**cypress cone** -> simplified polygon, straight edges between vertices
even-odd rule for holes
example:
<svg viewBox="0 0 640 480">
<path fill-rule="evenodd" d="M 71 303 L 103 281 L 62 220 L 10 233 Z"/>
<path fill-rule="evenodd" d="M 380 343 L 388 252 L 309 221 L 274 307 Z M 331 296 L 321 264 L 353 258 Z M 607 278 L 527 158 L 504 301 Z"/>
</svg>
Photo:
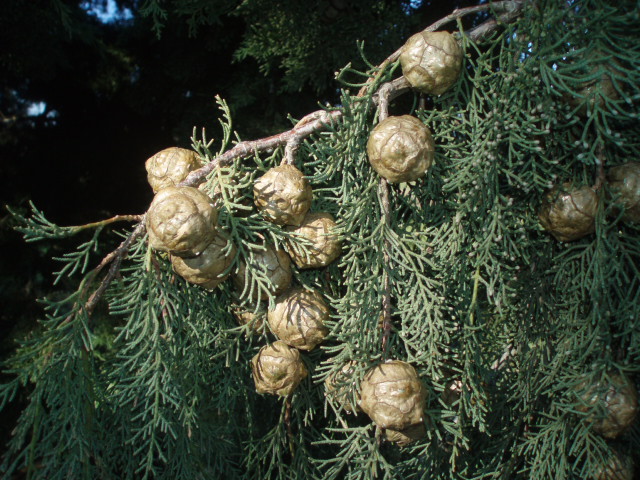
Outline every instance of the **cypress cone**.
<svg viewBox="0 0 640 480">
<path fill-rule="evenodd" d="M 325 323 L 329 318 L 329 308 L 320 293 L 314 290 L 308 290 L 298 287 L 289 290 L 277 298 L 273 309 L 268 311 L 267 317 L 272 332 L 281 340 L 291 346 L 304 350 L 311 350 L 324 340 L 328 333 Z"/>
<path fill-rule="evenodd" d="M 287 396 L 291 394 L 308 373 L 297 349 L 290 347 L 284 342 L 279 340 L 269 345 L 263 346 L 256 355 L 252 358 L 252 371 L 257 393 L 265 393 L 283 396 Z"/>
<path fill-rule="evenodd" d="M 150 245 L 157 250 L 167 251 L 176 256 L 185 257 L 193 257 L 202 253 L 215 237 L 218 212 L 213 206 L 209 197 L 194 187 L 168 187 L 163 189 L 156 194 L 146 215 L 146 223 Z"/>
<path fill-rule="evenodd" d="M 391 183 L 398 183 L 414 181 L 423 176 L 432 164 L 434 157 L 435 144 L 430 131 L 420 120 L 409 115 L 391 116 L 381 122 L 372 130 L 367 143 L 367 152 L 370 163 L 376 172 Z"/>
<path fill-rule="evenodd" d="M 634 222 L 640 222 L 640 162 L 630 162 L 609 169 L 607 177 L 610 189 L 619 196 L 615 201 L 624 207 L 622 219 L 627 221 Z"/>
<path fill-rule="evenodd" d="M 188 258 L 172 257 L 171 261 L 175 272 L 189 282 L 210 290 L 214 289 L 221 283 L 228 278 L 229 274 L 228 270 L 234 260 L 237 250 L 233 244 L 229 247 L 230 240 L 226 234 L 218 230 L 213 240 L 204 250 L 199 256 Z"/>
<path fill-rule="evenodd" d="M 303 269 L 310 268 L 320 268 L 326 266 L 331 263 L 339 257 L 341 253 L 341 243 L 338 237 L 333 232 L 336 226 L 334 218 L 331 214 L 323 212 L 308 213 L 299 227 L 287 227 L 287 230 L 298 235 L 307 240 L 312 244 L 307 246 L 309 252 L 308 256 L 303 252 L 298 253 L 294 248 L 289 248 L 289 254 L 298 267 Z"/>
<path fill-rule="evenodd" d="M 360 406 L 379 427 L 383 428 L 401 431 L 423 422 L 423 412 L 426 400 L 426 391 L 413 366 L 401 361 L 393 360 L 376 366 L 368 371 L 361 384 L 361 395 Z"/>
<path fill-rule="evenodd" d="M 404 76 L 413 88 L 427 94 L 440 95 L 449 89 L 457 80 L 460 75 L 462 67 L 463 53 L 461 48 L 452 34 L 444 31 L 437 32 L 420 32 L 410 37 L 403 47 L 399 58 Z"/>
<path fill-rule="evenodd" d="M 203 163 L 194 151 L 177 147 L 170 147 L 155 154 L 145 162 L 145 167 L 147 171 L 147 179 L 152 188 L 155 193 L 167 187 L 173 187 L 185 180 L 189 173 L 201 167 Z"/>
<path fill-rule="evenodd" d="M 291 263 L 290 257 L 281 249 L 276 250 L 272 245 L 266 244 L 264 250 L 253 249 L 253 259 L 251 265 L 254 270 L 258 270 L 264 273 L 267 278 L 271 281 L 270 293 L 275 296 L 279 295 L 289 287 L 292 278 Z M 246 265 L 244 261 L 240 261 L 238 270 L 233 276 L 233 280 L 239 294 L 245 290 Z M 270 297 L 266 291 L 260 291 L 260 300 L 266 300 Z M 254 297 L 256 296 L 254 291 Z"/>
<path fill-rule="evenodd" d="M 586 186 L 575 188 L 569 183 L 565 183 L 561 186 L 556 186 L 545 194 L 541 208 L 538 215 L 542 226 L 561 242 L 569 242 L 583 237 L 595 231 L 595 217 L 598 206 L 598 196 L 592 187 Z"/>
<path fill-rule="evenodd" d="M 581 404 L 576 408 L 585 412 L 595 407 L 595 412 L 586 418 L 593 423 L 593 430 L 606 438 L 612 439 L 617 437 L 631 427 L 638 413 L 638 396 L 636 388 L 632 381 L 627 377 L 616 373 L 608 374 L 608 382 L 603 381 L 590 385 L 582 384 L 578 387 L 581 392 Z"/>
<path fill-rule="evenodd" d="M 312 189 L 308 181 L 300 170 L 293 165 L 285 164 L 270 169 L 254 183 L 253 191 L 255 204 L 266 220 L 279 225 L 288 225 L 299 226 L 310 208 L 312 199 Z"/>
</svg>

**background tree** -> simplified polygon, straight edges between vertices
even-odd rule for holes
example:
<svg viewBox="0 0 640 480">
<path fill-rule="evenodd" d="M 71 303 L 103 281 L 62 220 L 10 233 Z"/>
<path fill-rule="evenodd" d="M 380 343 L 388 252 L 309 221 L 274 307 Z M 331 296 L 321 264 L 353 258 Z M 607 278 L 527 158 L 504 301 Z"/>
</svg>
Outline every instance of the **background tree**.
<svg viewBox="0 0 640 480">
<path fill-rule="evenodd" d="M 485 15 L 457 25 L 465 57 L 462 77 L 442 96 L 413 97 L 393 55 L 379 66 L 344 68 L 338 106 L 313 115 L 282 135 L 232 146 L 231 112 L 220 99 L 222 140 L 211 146 L 198 134 L 192 145 L 208 163 L 185 180 L 217 198 L 220 224 L 237 250 L 230 272 L 247 263 L 244 292 L 227 281 L 211 293 L 174 275 L 168 256 L 148 247 L 142 223 L 124 234 L 125 241 L 94 270 L 83 273 L 103 226 L 64 261 L 60 278 L 84 278 L 66 300 L 47 299 L 48 316 L 7 364 L 3 400 L 10 400 L 21 386 L 29 384 L 29 398 L 4 461 L 6 473 L 22 469 L 36 477 L 157 477 L 392 478 L 631 478 L 629 454 L 638 448 L 634 378 L 638 370 L 638 245 L 634 201 L 633 178 L 618 167 L 637 157 L 638 13 L 631 1 L 613 7 L 593 1 L 500 2 L 479 8 Z M 250 326 L 236 327 L 230 310 L 237 304 L 258 312 L 264 307 L 250 293 L 271 288 L 268 279 L 251 265 L 264 239 L 303 255 L 309 246 L 254 211 L 246 216 L 254 178 L 282 161 L 300 166 L 314 190 L 313 212 L 327 211 L 336 217 L 343 256 L 325 269 L 293 270 L 296 284 L 319 291 L 332 312 L 323 345 L 302 356 L 308 375 L 287 399 L 255 394 L 249 360 L 274 337 L 266 325 L 250 337 Z M 417 183 L 392 185 L 379 178 L 367 160 L 366 147 L 371 128 L 390 113 L 411 113 L 432 130 L 435 141 L 435 163 Z M 364 386 L 374 368 L 388 358 L 411 363 L 419 376 L 410 389 L 428 402 L 413 443 L 404 447 L 371 411 Z M 88 230 L 56 227 L 36 211 L 19 222 L 27 239 L 64 238 Z M 245 38 L 237 56 L 255 59 L 264 70 L 280 63 L 282 51 L 260 51 L 256 39 L 272 30 L 258 25 Z M 311 65 L 292 74 L 286 69 L 307 57 L 292 42 L 290 63 L 283 62 L 283 91 L 305 84 L 323 88 Z M 195 2 L 191 9 L 166 16 L 198 32 L 222 16 Z M 244 2 L 238 12 L 260 16 L 273 28 L 305 17 L 294 8 L 266 13 L 259 2 Z M 362 413 L 349 415 L 344 403 L 325 388 L 324 380 L 348 366 L 348 382 L 338 382 L 352 404 L 362 392 Z M 162 4 L 144 4 L 150 16 L 163 22 Z M 311 12 L 311 38 L 327 35 Z M 574 209 L 568 221 L 557 209 Z"/>
</svg>

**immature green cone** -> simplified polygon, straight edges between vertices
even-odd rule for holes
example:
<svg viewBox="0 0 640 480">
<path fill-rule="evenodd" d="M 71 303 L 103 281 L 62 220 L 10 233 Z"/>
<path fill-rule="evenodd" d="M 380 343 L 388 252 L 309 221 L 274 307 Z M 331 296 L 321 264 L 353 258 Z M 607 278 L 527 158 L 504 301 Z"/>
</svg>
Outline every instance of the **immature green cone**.
<svg viewBox="0 0 640 480">
<path fill-rule="evenodd" d="M 391 116 L 381 122 L 372 130 L 367 143 L 367 152 L 370 163 L 376 172 L 391 183 L 410 182 L 422 177 L 432 164 L 434 157 L 435 144 L 430 131 L 421 121 L 414 117 L 407 115 L 401 116 Z"/>
<path fill-rule="evenodd" d="M 175 186 L 186 179 L 190 172 L 194 171 L 202 166 L 202 162 L 194 151 L 176 147 L 170 147 L 159 152 L 148 159 L 145 163 L 148 181 L 155 193 L 165 188 Z"/>
<path fill-rule="evenodd" d="M 269 279 L 273 285 L 270 290 L 270 293 L 275 296 L 279 295 L 289 287 L 292 278 L 291 263 L 290 257 L 281 249 L 276 250 L 272 245 L 267 244 L 264 250 L 253 250 L 253 259 L 251 265 L 252 269 L 260 271 Z M 240 295 L 245 289 L 245 278 L 248 272 L 245 264 L 242 260 L 238 266 L 238 270 L 233 276 L 233 281 Z M 260 295 L 260 300 L 268 300 L 269 296 L 266 292 L 261 290 Z M 256 292 L 254 292 L 254 297 L 256 296 Z"/>
<path fill-rule="evenodd" d="M 619 452 L 615 452 L 600 468 L 595 480 L 633 480 L 634 467 L 632 459 L 626 455 L 620 454 Z"/>
<path fill-rule="evenodd" d="M 575 188 L 569 183 L 565 183 L 561 186 L 556 186 L 545 194 L 541 208 L 538 215 L 541 225 L 557 239 L 562 242 L 569 242 L 583 237 L 595 231 L 595 218 L 598 206 L 598 196 L 592 187 L 586 186 Z"/>
<path fill-rule="evenodd" d="M 640 162 L 629 162 L 619 166 L 613 167 L 608 171 L 607 178 L 610 189 L 620 196 L 615 201 L 624 207 L 623 220 L 634 222 L 640 222 Z"/>
<path fill-rule="evenodd" d="M 356 362 L 351 361 L 344 364 L 341 368 L 330 375 L 325 380 L 325 395 L 330 398 L 348 412 L 355 412 L 359 410 L 358 404 L 354 403 L 352 393 L 355 388 L 355 381 L 354 377 Z"/>
<path fill-rule="evenodd" d="M 167 251 L 174 255 L 184 257 L 192 257 L 201 254 L 215 237 L 218 212 L 213 206 L 209 197 L 194 187 L 166 187 L 156 194 L 146 215 L 146 225 L 149 236 L 150 245 L 157 250 Z"/>
<path fill-rule="evenodd" d="M 283 396 L 287 396 L 291 394 L 308 373 L 297 349 L 290 347 L 282 341 L 277 341 L 269 345 L 263 346 L 258 353 L 252 358 L 252 371 L 257 393 L 266 393 Z"/>
<path fill-rule="evenodd" d="M 271 331 L 287 344 L 302 350 L 311 350 L 324 340 L 328 333 L 325 323 L 329 318 L 329 308 L 320 293 L 314 290 L 308 290 L 301 288 L 292 288 L 277 298 L 273 310 L 268 311 L 267 317 Z"/>
<path fill-rule="evenodd" d="M 423 422 L 423 415 L 426 399 L 426 391 L 413 366 L 404 362 L 395 360 L 375 366 L 367 372 L 361 384 L 361 394 L 360 407 L 381 428 L 396 430 L 400 431 Z"/>
<path fill-rule="evenodd" d="M 410 37 L 402 48 L 400 58 L 403 74 L 412 87 L 424 93 L 435 95 L 440 95 L 450 88 L 458 79 L 462 68 L 463 52 L 453 35 L 444 31 L 437 32 L 420 32 Z"/>
<path fill-rule="evenodd" d="M 628 429 L 633 423 L 638 413 L 638 397 L 636 388 L 632 381 L 625 376 L 614 373 L 608 376 L 609 383 L 600 382 L 590 385 L 579 385 L 581 403 L 576 409 L 583 411 L 589 410 L 591 406 L 595 407 L 596 412 L 588 417 L 589 421 L 593 422 L 593 430 L 606 438 L 612 439 L 617 437 Z"/>
<path fill-rule="evenodd" d="M 323 212 L 308 213 L 299 227 L 287 227 L 287 230 L 298 235 L 312 243 L 306 247 L 309 251 L 308 256 L 303 252 L 299 253 L 292 248 L 289 248 L 289 254 L 298 267 L 303 269 L 310 268 L 320 268 L 326 266 L 331 263 L 339 257 L 341 253 L 341 243 L 338 237 L 333 232 L 336 226 L 334 218 L 331 214 Z"/>
<path fill-rule="evenodd" d="M 395 443 L 400 446 L 405 446 L 416 441 L 425 436 L 426 430 L 423 422 L 410 426 L 403 430 L 397 431 L 399 430 L 386 429 L 385 432 L 386 439 L 390 442 Z"/>
<path fill-rule="evenodd" d="M 285 164 L 270 169 L 254 183 L 253 191 L 255 203 L 265 219 L 279 225 L 286 225 L 299 226 L 310 208 L 312 199 L 312 189 L 309 183 L 304 177 L 303 173 L 293 165 Z"/>
<path fill-rule="evenodd" d="M 201 254 L 195 257 L 183 258 L 174 256 L 171 260 L 175 272 L 189 282 L 210 290 L 215 288 L 229 276 L 228 270 L 234 259 L 237 252 L 236 248 L 232 243 L 229 248 L 230 241 L 227 235 L 218 230 L 214 238 Z"/>
</svg>

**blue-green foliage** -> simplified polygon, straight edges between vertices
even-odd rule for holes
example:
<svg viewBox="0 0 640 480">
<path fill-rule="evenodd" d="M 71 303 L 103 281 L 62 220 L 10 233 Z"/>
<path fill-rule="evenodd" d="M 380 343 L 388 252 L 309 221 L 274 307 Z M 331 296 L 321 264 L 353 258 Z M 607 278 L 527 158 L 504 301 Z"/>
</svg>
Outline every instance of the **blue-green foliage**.
<svg viewBox="0 0 640 480">
<path fill-rule="evenodd" d="M 262 345 L 274 339 L 266 325 L 255 334 L 234 322 L 230 308 L 240 302 L 253 311 L 261 307 L 249 300 L 255 291 L 269 289 L 269 278 L 249 267 L 248 284 L 241 299 L 230 281 L 210 293 L 174 276 L 168 257 L 149 248 L 144 237 L 133 242 L 119 276 L 107 290 L 105 305 L 115 327 L 106 348 L 96 349 L 95 325 L 83 307 L 100 278 L 90 272 L 67 300 L 46 303 L 47 315 L 38 334 L 26 340 L 4 370 L 15 378 L 0 388 L 2 406 L 27 384 L 30 395 L 3 465 L 5 475 L 24 468 L 32 478 L 275 478 L 531 479 L 596 478 L 614 449 L 626 454 L 640 449 L 639 426 L 610 443 L 592 430 L 591 410 L 580 411 L 579 387 L 616 371 L 640 381 L 640 226 L 622 221 L 614 206 L 615 196 L 603 185 L 595 233 L 570 243 L 560 243 L 540 227 L 537 214 L 544 191 L 566 180 L 577 185 L 594 183 L 601 160 L 606 168 L 639 158 L 640 45 L 638 12 L 632 1 L 612 6 L 601 0 L 565 2 L 546 0 L 525 8 L 521 18 L 479 43 L 461 33 L 466 58 L 462 77 L 449 92 L 410 112 L 402 102 L 391 106 L 391 114 L 414 113 L 434 132 L 437 159 L 425 178 L 410 185 L 391 186 L 391 222 L 384 220 L 377 177 L 367 161 L 365 145 L 376 118 L 373 83 L 364 97 L 342 92 L 341 120 L 304 141 L 296 161 L 314 187 L 313 211 L 328 211 L 336 217 L 344 254 L 327 269 L 295 271 L 296 283 L 320 290 L 331 305 L 330 334 L 321 347 L 303 356 L 310 373 L 289 400 L 255 394 L 249 361 Z M 348 395 L 354 399 L 365 370 L 389 357 L 413 363 L 430 393 L 425 418 L 427 436 L 405 448 L 387 443 L 365 414 L 349 414 L 325 394 L 324 379 L 351 360 L 356 365 Z M 231 272 L 266 241 L 282 247 L 305 249 L 305 244 L 251 209 L 253 179 L 282 160 L 282 148 L 213 171 L 205 188 L 220 201 L 220 221 L 239 251 Z M 26 239 L 62 238 L 70 232 L 49 223 L 37 210 L 21 227 Z M 194 138 L 194 149 L 211 161 L 233 142 L 229 110 L 221 100 L 223 135 L 217 153 L 205 136 Z M 84 273 L 97 245 L 97 235 L 65 258 L 60 277 Z M 617 93 L 596 103 L 568 101 L 604 74 L 609 75 Z M 393 328 L 387 353 L 381 350 L 380 312 L 387 278 L 391 286 Z M 356 89 L 374 73 L 347 68 L 341 72 Z M 396 63 L 378 76 L 381 83 L 399 75 Z"/>
</svg>

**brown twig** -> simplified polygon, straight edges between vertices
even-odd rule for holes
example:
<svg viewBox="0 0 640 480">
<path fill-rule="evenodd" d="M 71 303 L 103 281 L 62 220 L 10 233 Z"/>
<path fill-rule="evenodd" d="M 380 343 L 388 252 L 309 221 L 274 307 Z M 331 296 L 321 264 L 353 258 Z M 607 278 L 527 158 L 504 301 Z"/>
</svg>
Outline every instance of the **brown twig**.
<svg viewBox="0 0 640 480">
<path fill-rule="evenodd" d="M 284 155 L 283 159 L 281 164 L 286 164 L 293 165 L 295 162 L 295 158 L 301 142 L 301 138 L 295 137 L 286 143 Z"/>
<path fill-rule="evenodd" d="M 604 167 L 605 162 L 604 147 L 601 145 L 597 147 L 595 157 L 595 161 L 597 169 L 596 178 L 594 185 L 592 187 L 596 192 L 602 187 L 606 180 L 606 177 Z"/>
<path fill-rule="evenodd" d="M 391 315 L 391 288 L 389 275 L 390 261 L 389 251 L 390 247 L 389 243 L 385 238 L 383 256 L 385 269 L 383 281 L 382 320 L 383 337 L 382 338 L 382 346 L 383 354 L 386 356 L 390 336 L 392 328 Z M 383 220 L 386 227 L 390 228 L 391 224 L 389 190 L 389 186 L 387 180 L 381 177 L 379 182 L 378 191 L 380 196 Z M 380 88 L 378 92 L 379 104 L 379 121 L 381 122 L 388 118 L 389 97 L 393 89 L 392 83 L 385 83 Z"/>
<path fill-rule="evenodd" d="M 287 396 L 285 406 L 285 415 L 284 420 L 286 428 L 290 452 L 292 459 L 295 453 L 294 442 L 294 438 L 291 425 L 291 410 L 292 406 L 291 401 L 291 396 Z"/>
<path fill-rule="evenodd" d="M 136 226 L 129 236 L 113 251 L 105 257 L 96 269 L 101 270 L 109 263 L 111 264 L 107 273 L 96 290 L 92 294 L 84 305 L 84 309 L 88 315 L 91 315 L 105 291 L 118 273 L 122 262 L 128 253 L 129 249 L 133 242 L 145 232 L 145 226 L 144 221 L 140 221 Z"/>
<path fill-rule="evenodd" d="M 342 117 L 342 111 L 336 110 L 332 111 L 318 111 L 311 114 L 315 119 L 307 122 L 301 125 L 297 125 L 290 130 L 262 139 L 250 141 L 246 141 L 239 143 L 223 154 L 217 157 L 207 164 L 199 169 L 192 172 L 189 175 L 179 186 L 195 186 L 201 183 L 206 177 L 210 173 L 219 166 L 229 164 L 235 159 L 249 156 L 253 154 L 272 150 L 278 147 L 287 145 L 290 142 L 300 141 L 317 132 L 326 128 L 337 120 Z"/>
<path fill-rule="evenodd" d="M 116 215 L 116 216 L 103 220 L 82 225 L 67 227 L 68 228 L 78 231 L 106 226 L 110 224 L 123 221 L 132 222 L 139 222 L 143 219 L 143 215 Z"/>
</svg>

